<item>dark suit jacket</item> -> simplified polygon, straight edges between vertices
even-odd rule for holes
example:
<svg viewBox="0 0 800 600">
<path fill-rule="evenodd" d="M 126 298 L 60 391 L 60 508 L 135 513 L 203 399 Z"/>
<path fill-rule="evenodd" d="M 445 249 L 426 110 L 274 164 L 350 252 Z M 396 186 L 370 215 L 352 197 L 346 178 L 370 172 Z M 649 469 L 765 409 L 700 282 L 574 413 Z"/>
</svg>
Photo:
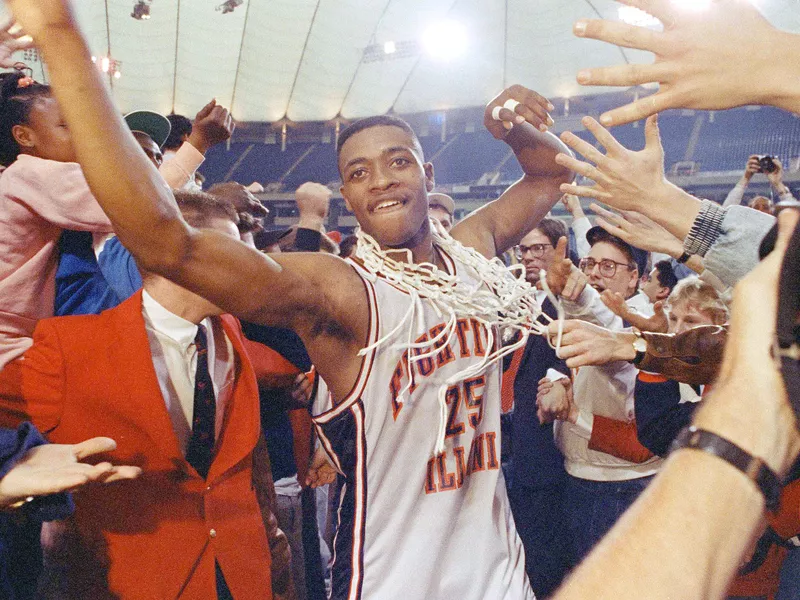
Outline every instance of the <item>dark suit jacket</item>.
<svg viewBox="0 0 800 600">
<path fill-rule="evenodd" d="M 562 482 L 566 474 L 563 464 L 563 457 L 555 444 L 553 437 L 553 423 L 542 425 L 538 420 L 536 402 L 538 382 L 545 376 L 549 367 L 569 375 L 569 371 L 564 362 L 558 359 L 544 336 L 531 335 L 528 339 L 514 383 L 514 410 L 512 418 L 512 431 L 513 482 L 533 488 L 546 488 Z M 556 311 L 548 299 L 543 304 L 543 312 L 554 318 Z"/>
<path fill-rule="evenodd" d="M 236 599 L 271 598 L 269 547 L 252 480 L 252 453 L 259 436 L 258 392 L 253 370 L 244 356 L 240 326 L 231 316 L 222 316 L 224 328 L 233 345 L 237 368 L 233 391 L 207 479 L 198 475 L 181 454 L 156 376 L 142 314 L 141 291 L 123 303 L 99 315 L 54 318 L 40 321 L 34 334 L 34 344 L 25 355 L 0 373 L 0 423 L 8 427 L 28 418 L 55 443 L 75 443 L 94 436 L 108 436 L 117 440 L 117 450 L 97 459 L 140 466 L 144 473 L 136 480 L 85 489 L 75 496 L 76 514 L 44 535 L 49 577 L 46 582 L 67 587 L 49 589 L 51 598 L 215 599 L 215 561 L 219 563 L 229 587 Z"/>
</svg>

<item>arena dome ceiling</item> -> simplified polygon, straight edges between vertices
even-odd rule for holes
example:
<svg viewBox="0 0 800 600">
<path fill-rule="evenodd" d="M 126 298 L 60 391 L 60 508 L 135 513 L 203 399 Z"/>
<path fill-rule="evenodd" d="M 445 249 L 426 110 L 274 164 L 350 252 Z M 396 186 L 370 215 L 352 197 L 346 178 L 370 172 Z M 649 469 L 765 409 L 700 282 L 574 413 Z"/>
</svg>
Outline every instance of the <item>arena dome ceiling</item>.
<svg viewBox="0 0 800 600">
<path fill-rule="evenodd" d="M 583 17 L 617 18 L 620 5 L 612 0 L 226 0 L 229 6 L 238 4 L 230 13 L 220 10 L 223 0 L 75 0 L 76 11 L 95 55 L 120 61 L 120 78 L 109 77 L 116 100 L 122 110 L 149 109 L 167 113 L 173 111 L 191 116 L 212 97 L 230 107 L 239 121 L 325 121 L 340 116 L 348 119 L 393 111 L 401 114 L 482 105 L 507 84 L 520 83 L 553 98 L 599 92 L 602 88 L 582 88 L 574 82 L 579 68 L 651 60 L 647 55 L 572 36 L 572 22 Z M 771 22 L 784 29 L 800 32 L 800 0 L 754 0 Z M 429 42 L 445 53 L 460 45 L 464 53 L 448 59 L 438 58 L 426 51 Z M 150 19 L 135 20 L 131 15 L 137 1 L 149 8 Z M 443 22 L 455 28 L 441 33 L 431 30 Z M 38 77 L 40 66 L 32 65 Z"/>
</svg>

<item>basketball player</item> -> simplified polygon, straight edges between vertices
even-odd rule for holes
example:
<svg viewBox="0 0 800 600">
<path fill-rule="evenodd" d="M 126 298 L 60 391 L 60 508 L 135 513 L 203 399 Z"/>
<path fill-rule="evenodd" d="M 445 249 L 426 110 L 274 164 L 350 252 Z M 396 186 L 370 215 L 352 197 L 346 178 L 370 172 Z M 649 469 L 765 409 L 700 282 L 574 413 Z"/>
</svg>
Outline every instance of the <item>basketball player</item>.
<svg viewBox="0 0 800 600">
<path fill-rule="evenodd" d="M 532 598 L 499 467 L 499 390 L 497 324 L 503 320 L 519 329 L 530 327 L 531 302 L 500 262 L 487 260 L 511 247 L 547 213 L 560 196 L 559 185 L 571 180 L 571 173 L 554 163 L 555 154 L 569 150 L 547 131 L 552 105 L 538 94 L 516 85 L 504 91 L 487 106 L 484 125 L 513 149 L 526 174 L 500 197 L 453 227 L 453 238 L 431 228 L 427 196 L 434 186 L 433 165 L 425 162 L 419 142 L 407 123 L 389 116 L 359 121 L 340 135 L 338 150 L 343 196 L 362 228 L 357 260 L 297 253 L 270 258 L 213 231 L 192 229 L 183 221 L 171 195 L 126 128 L 107 93 L 66 0 L 16 0 L 10 5 L 48 64 L 53 90 L 70 130 L 86 177 L 124 245 L 130 249 L 143 269 L 164 275 L 247 321 L 290 327 L 301 336 L 315 365 L 331 390 L 335 406 L 315 419 L 325 447 L 347 480 L 342 496 L 333 579 L 333 598 L 473 599 Z"/>
</svg>

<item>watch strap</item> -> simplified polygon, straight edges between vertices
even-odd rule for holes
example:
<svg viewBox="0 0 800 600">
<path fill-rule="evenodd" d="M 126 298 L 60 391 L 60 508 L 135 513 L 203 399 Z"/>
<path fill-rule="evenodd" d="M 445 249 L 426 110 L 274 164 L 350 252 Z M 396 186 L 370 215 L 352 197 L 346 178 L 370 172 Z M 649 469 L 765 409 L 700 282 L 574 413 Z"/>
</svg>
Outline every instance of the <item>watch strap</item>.
<svg viewBox="0 0 800 600">
<path fill-rule="evenodd" d="M 732 442 L 712 432 L 692 426 L 688 426 L 681 431 L 673 442 L 670 452 L 683 448 L 688 448 L 702 451 L 720 458 L 739 470 L 755 483 L 765 498 L 767 510 L 773 511 L 779 507 L 782 486 L 777 474 L 761 459 L 750 454 Z"/>
</svg>

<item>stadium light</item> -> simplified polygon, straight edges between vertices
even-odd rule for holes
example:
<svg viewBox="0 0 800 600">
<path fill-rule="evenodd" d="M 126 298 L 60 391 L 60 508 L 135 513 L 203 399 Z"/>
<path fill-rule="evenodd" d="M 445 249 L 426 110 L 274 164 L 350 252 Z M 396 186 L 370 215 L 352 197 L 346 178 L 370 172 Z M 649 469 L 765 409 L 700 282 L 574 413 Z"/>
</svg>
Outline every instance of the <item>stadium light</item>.
<svg viewBox="0 0 800 600">
<path fill-rule="evenodd" d="M 449 60 L 457 57 L 461 55 L 466 51 L 467 45 L 467 36 L 465 28 L 460 24 L 454 21 L 444 21 L 432 25 L 426 29 L 422 37 L 422 45 L 426 52 L 432 57 L 444 60 Z"/>
</svg>

